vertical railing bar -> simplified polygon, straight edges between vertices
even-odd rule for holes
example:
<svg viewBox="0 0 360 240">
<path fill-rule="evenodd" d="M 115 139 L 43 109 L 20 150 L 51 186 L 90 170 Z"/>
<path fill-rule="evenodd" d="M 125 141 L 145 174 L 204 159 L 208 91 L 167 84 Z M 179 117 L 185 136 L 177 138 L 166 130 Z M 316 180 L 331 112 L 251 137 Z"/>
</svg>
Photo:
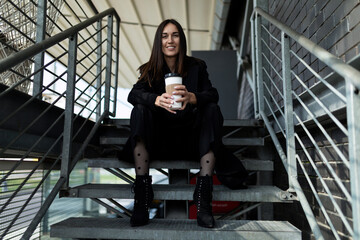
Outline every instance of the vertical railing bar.
<svg viewBox="0 0 360 240">
<path fill-rule="evenodd" d="M 301 160 L 298 155 L 296 155 L 296 159 L 297 159 L 302 170 L 309 185 L 312 191 L 315 198 L 318 203 L 321 210 L 324 215 L 325 218 L 330 227 L 330 228 L 333 233 L 333 234 L 337 240 L 340 240 L 340 238 L 327 212 L 323 205 L 315 188 L 314 187 L 313 183 L 311 182 L 310 178 L 305 169 Z"/>
<path fill-rule="evenodd" d="M 118 84 L 119 66 L 119 56 L 120 38 L 120 22 L 118 19 L 116 22 L 116 52 L 115 69 L 115 86 L 114 101 L 114 105 L 113 112 L 112 116 L 114 117 L 116 116 L 117 100 Z"/>
<path fill-rule="evenodd" d="M 102 47 L 99 47 L 97 50 L 97 77 L 96 88 L 101 89 L 102 73 L 102 60 L 101 62 L 102 56 Z M 102 31 L 99 31 L 97 35 L 97 41 L 98 45 L 102 46 Z M 100 117 L 101 113 L 101 104 L 99 104 L 96 110 L 96 120 L 97 122 Z M 102 29 L 102 21 L 100 20 L 98 20 L 97 25 L 97 29 Z M 100 103 L 101 95 L 101 91 L 98 91 L 97 95 L 97 99 L 99 100 Z"/>
<path fill-rule="evenodd" d="M 287 158 L 288 164 L 289 186 L 289 191 L 294 191 L 294 187 L 292 183 L 291 178 L 297 178 L 297 168 L 295 155 L 296 153 L 295 145 L 294 126 L 293 112 L 292 89 L 291 81 L 290 64 L 290 41 L 287 35 L 283 31 L 281 34 L 282 49 L 281 47 L 282 55 L 282 67 L 283 83 L 284 107 L 285 119 L 286 145 Z"/>
<path fill-rule="evenodd" d="M 105 87 L 105 103 L 104 110 L 108 112 L 109 112 L 109 108 L 110 100 L 109 102 L 110 96 L 111 77 L 112 59 L 112 36 L 113 24 L 112 15 L 109 15 L 108 18 L 107 38 L 107 51 L 106 68 Z"/>
<path fill-rule="evenodd" d="M 345 96 L 344 96 L 336 89 L 324 79 L 310 66 L 301 58 L 294 52 L 291 49 L 291 52 L 306 68 L 318 79 L 334 93 L 345 103 L 347 101 Z"/>
<path fill-rule="evenodd" d="M 252 69 L 253 87 L 253 91 L 254 111 L 254 116 L 255 118 L 259 118 L 260 117 L 259 112 L 258 105 L 258 98 L 257 93 L 258 95 L 257 82 L 257 73 L 256 69 L 257 69 L 256 50 L 256 44 L 255 25 L 253 17 L 250 17 L 251 29 L 251 52 L 253 61 L 252 65 Z"/>
<path fill-rule="evenodd" d="M 360 239 L 360 126 L 359 122 L 360 116 L 360 100 L 359 89 L 357 88 L 348 81 L 348 79 L 344 79 L 346 80 L 347 113 L 347 121 L 349 132 L 349 150 L 350 172 L 350 179 L 352 198 L 352 206 L 353 226 L 354 230 L 353 239 Z"/>
<path fill-rule="evenodd" d="M 316 143 L 315 139 L 314 139 L 309 131 L 301 120 L 300 117 L 299 119 L 296 113 L 295 116 L 302 127 L 308 136 L 308 137 L 318 152 L 323 162 L 324 162 L 331 174 L 334 178 L 335 181 L 346 197 L 349 202 L 351 202 L 351 196 L 341 181 L 341 180 L 337 175 L 333 168 L 331 166 L 324 154 Z M 296 94 L 294 94 L 299 101 L 301 101 Z"/>
<path fill-rule="evenodd" d="M 263 66 L 262 61 L 262 54 L 261 37 L 261 26 L 260 28 L 261 22 L 262 17 L 258 14 L 255 14 L 255 24 L 256 44 L 256 60 L 257 58 L 256 65 L 257 79 L 258 87 L 257 85 L 258 91 L 257 95 L 258 95 L 259 108 L 259 112 L 264 111 L 265 111 L 264 106 L 264 102 L 263 98 L 264 94 L 263 83 L 263 77 L 262 70 Z"/>
<path fill-rule="evenodd" d="M 295 72 L 291 71 L 292 73 L 298 81 L 305 89 L 313 98 L 321 107 L 321 108 L 325 110 L 325 111 L 329 116 L 342 131 L 347 137 L 348 135 L 348 131 L 340 122 L 331 112 L 321 101 L 304 83 L 298 76 Z"/>
<path fill-rule="evenodd" d="M 72 142 L 73 120 L 74 104 L 75 92 L 76 70 L 77 48 L 77 34 L 73 35 L 75 36 L 69 38 L 69 45 L 68 68 L 67 81 L 66 98 L 65 115 L 63 144 L 62 153 L 61 174 L 61 178 L 65 178 L 65 182 L 62 189 L 67 189 L 69 184 L 69 180 L 70 168 L 72 153 Z"/>
<path fill-rule="evenodd" d="M 37 18 L 36 39 L 36 43 L 39 43 L 45 39 L 46 25 L 47 0 L 40 0 L 38 1 L 37 12 Z M 33 95 L 37 95 L 42 90 L 43 82 L 43 78 L 44 72 L 42 68 L 44 64 L 44 56 L 45 52 L 43 50 L 42 52 L 34 56 L 34 71 L 41 69 L 38 73 L 34 75 L 33 84 Z M 39 99 L 43 99 L 41 95 L 39 95 Z"/>
</svg>

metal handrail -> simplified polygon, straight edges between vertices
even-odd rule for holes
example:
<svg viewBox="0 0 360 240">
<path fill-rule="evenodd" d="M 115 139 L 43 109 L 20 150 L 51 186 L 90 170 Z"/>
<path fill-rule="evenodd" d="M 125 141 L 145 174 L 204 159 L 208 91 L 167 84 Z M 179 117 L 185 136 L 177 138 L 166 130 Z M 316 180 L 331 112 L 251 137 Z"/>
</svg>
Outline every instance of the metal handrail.
<svg viewBox="0 0 360 240">
<path fill-rule="evenodd" d="M 342 61 L 334 55 L 329 52 L 320 46 L 310 40 L 304 36 L 298 33 L 269 14 L 260 8 L 255 6 L 254 12 L 259 14 L 275 26 L 280 29 L 289 36 L 310 52 L 327 65 L 344 78 L 348 80 L 360 90 L 360 71 Z"/>
<path fill-rule="evenodd" d="M 0 73 L 1 73 L 15 66 L 20 62 L 24 61 L 34 56 L 64 40 L 72 36 L 78 32 L 93 24 L 104 17 L 108 15 L 114 15 L 120 23 L 120 18 L 114 8 L 110 8 L 102 12 L 68 29 L 42 41 L 31 46 L 4 59 L 0 60 Z"/>
<path fill-rule="evenodd" d="M 354 114 L 360 106 L 359 90 L 360 86 L 360 71 L 345 63 L 331 53 L 279 21 L 259 7 L 255 7 L 251 18 L 252 44 L 253 69 L 254 93 L 254 107 L 256 116 L 263 119 L 277 151 L 288 174 L 289 180 L 289 191 L 295 191 L 311 228 L 316 239 L 324 239 L 314 214 L 297 178 L 297 163 L 301 168 L 307 181 L 324 216 L 328 222 L 329 227 L 336 239 L 340 239 L 339 235 L 323 205 L 319 196 L 309 178 L 302 161 L 295 148 L 295 141 L 297 141 L 307 157 L 306 161 L 310 162 L 321 182 L 349 235 L 356 239 L 360 238 L 360 230 L 359 226 L 360 216 L 359 183 L 359 154 L 360 128 L 358 122 L 359 115 Z M 291 68 L 290 63 L 290 53 L 321 82 L 335 98 L 339 98 L 344 105 L 340 106 L 347 109 L 347 127 L 342 124 L 322 101 L 300 78 Z M 324 181 L 300 137 L 295 130 L 295 126 L 299 126 L 319 154 L 321 162 L 325 165 L 345 198 L 352 206 L 353 225 L 352 227 Z M 326 158 L 298 113 L 300 109 L 308 118 L 319 131 L 327 140 L 343 164 L 350 169 L 351 195 Z M 322 108 L 322 112 L 349 140 L 349 160 L 343 154 L 317 118 L 317 114 L 312 113 L 310 109 L 302 99 L 292 88 L 292 81 L 299 81 L 306 94 Z M 341 77 L 345 78 L 346 86 L 346 95 L 329 83 L 314 70 L 290 48 L 290 39 L 294 40 L 303 48 L 307 50 L 330 68 Z M 266 26 L 271 25 L 281 31 L 281 40 L 276 39 Z M 274 45 L 281 44 L 281 57 L 275 54 L 267 42 L 271 40 Z M 274 67 L 267 54 L 271 55 L 280 62 L 281 70 L 277 70 L 279 66 Z M 278 137 L 280 132 L 286 140 L 286 152 L 283 148 Z M 293 104 L 296 100 L 297 108 L 293 111 Z M 261 50 L 264 45 L 265 51 Z M 276 78 L 272 79 L 271 74 Z M 282 89 L 278 86 L 282 84 Z"/>
<path fill-rule="evenodd" d="M 8 211 L 13 200 L 31 178 L 34 173 L 50 154 L 56 146 L 56 152 L 49 157 L 55 159 L 52 165 L 31 194 L 25 203 L 8 223 L 7 227 L 0 234 L 0 239 L 10 233 L 12 228 L 23 213 L 26 205 L 42 185 L 54 169 L 55 165 L 61 160 L 61 176 L 56 185 L 41 207 L 21 239 L 29 239 L 34 232 L 60 190 L 68 187 L 70 174 L 78 161 L 84 156 L 84 152 L 104 119 L 115 115 L 116 107 L 117 84 L 113 84 L 113 79 L 117 83 L 119 55 L 119 35 L 120 19 L 115 10 L 111 8 L 53 36 L 39 42 L 23 50 L 16 52 L 4 59 L 0 60 L 0 73 L 7 71 L 14 73 L 22 78 L 19 82 L 12 85 L 7 88 L 1 87 L 5 90 L 0 94 L 0 99 L 5 100 L 15 91 L 15 87 L 25 81 L 36 82 L 30 78 L 41 71 L 49 71 L 47 67 L 67 54 L 69 62 L 66 70 L 59 75 L 54 72 L 50 72 L 55 78 L 45 87 L 42 83 L 38 92 L 33 92 L 33 97 L 29 96 L 15 108 L 0 122 L 1 129 L 6 129 L 5 125 L 9 119 L 14 117 L 33 102 L 37 104 L 43 93 L 50 92 L 58 95 L 56 99 L 45 107 L 33 120 L 29 118 L 29 125 L 21 126 L 15 138 L 11 137 L 1 150 L 0 154 L 4 154 L 7 150 L 16 149 L 15 142 L 26 134 L 31 134 L 29 129 L 39 122 L 40 118 L 53 111 L 59 112 L 56 105 L 61 98 L 65 98 L 66 104 L 64 111 L 54 121 L 49 128 L 44 127 L 43 132 L 39 132 L 34 141 L 20 158 L 0 180 L 0 184 L 15 174 L 19 166 L 46 137 L 51 130 L 57 133 L 52 137 L 49 148 L 30 172 L 2 206 L 0 212 Z M 43 52 L 48 51 L 53 45 L 60 45 L 63 52 L 49 63 L 43 64 L 34 70 L 32 74 L 25 76 L 11 69 L 23 61 L 29 60 L 33 62 L 31 58 Z M 83 52 L 80 45 L 87 41 L 93 40 L 97 36 L 96 42 L 97 46 L 94 50 L 89 52 L 82 58 L 77 60 L 76 52 Z M 81 35 L 80 31 L 94 25 L 97 21 L 99 30 L 79 44 L 76 37 Z M 108 65 L 99 68 L 96 74 L 92 73 L 91 79 L 87 79 L 87 86 L 81 90 L 77 86 L 91 69 L 98 66 L 105 58 Z M 64 81 L 68 89 L 58 92 L 49 88 L 56 82 Z M 79 75 L 76 71 L 77 66 L 83 66 L 82 61 L 86 59 L 91 60 L 91 66 Z M 105 41 L 101 37 L 101 32 L 106 30 L 111 33 Z M 64 128 L 56 131 L 54 127 L 64 119 Z M 81 137 L 81 146 L 71 151 L 72 143 L 80 144 L 77 139 Z M 69 49 L 63 47 L 60 42 L 69 38 Z M 104 27 L 98 24 L 107 16 L 108 26 Z M 83 104 L 77 101 L 83 96 L 87 102 Z M 107 48 L 105 54 L 98 50 L 105 46 Z M 114 88 L 113 100 L 110 94 L 110 88 Z M 117 55 L 115 60 L 110 56 L 113 52 Z M 87 91 L 90 87 L 94 88 L 90 95 Z M 83 131 L 91 125 L 91 132 Z M 95 123 L 91 122 L 95 114 L 97 118 Z M 63 150 L 58 150 L 63 140 Z M 61 77 L 67 73 L 67 80 Z M 106 96 L 101 96 L 104 90 Z M 113 109 L 109 110 L 111 102 Z M 71 127 L 77 122 L 77 127 Z M 75 112 L 74 106 L 79 107 Z M 106 78 L 102 79 L 106 72 Z M 116 67 L 111 69 L 112 64 Z M 104 109 L 99 108 L 104 105 Z M 64 147 L 67 143 L 69 147 Z M 116 25 L 112 22 L 116 21 Z"/>
</svg>

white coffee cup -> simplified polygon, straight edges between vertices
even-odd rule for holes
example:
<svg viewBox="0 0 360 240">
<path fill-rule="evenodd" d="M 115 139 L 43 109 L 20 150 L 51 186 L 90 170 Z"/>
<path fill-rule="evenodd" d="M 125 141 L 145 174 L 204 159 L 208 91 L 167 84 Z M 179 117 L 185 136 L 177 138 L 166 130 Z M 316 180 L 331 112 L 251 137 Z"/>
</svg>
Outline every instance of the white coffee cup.
<svg viewBox="0 0 360 240">
<path fill-rule="evenodd" d="M 171 109 L 173 110 L 177 110 L 181 108 L 182 106 L 182 102 L 176 102 L 176 100 L 181 98 L 183 96 L 179 95 L 175 95 L 171 94 L 175 91 L 176 91 L 175 86 L 182 85 L 182 78 L 179 74 L 175 73 L 169 73 L 165 75 L 165 79 L 166 93 L 167 93 L 173 96 L 174 103 L 172 105 Z"/>
</svg>

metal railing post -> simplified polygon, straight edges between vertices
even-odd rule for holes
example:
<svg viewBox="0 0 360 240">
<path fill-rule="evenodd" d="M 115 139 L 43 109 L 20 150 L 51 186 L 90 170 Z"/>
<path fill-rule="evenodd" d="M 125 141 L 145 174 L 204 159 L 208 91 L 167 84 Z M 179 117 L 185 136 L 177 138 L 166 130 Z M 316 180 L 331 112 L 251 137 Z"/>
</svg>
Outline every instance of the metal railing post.
<svg viewBox="0 0 360 240">
<path fill-rule="evenodd" d="M 111 75 L 112 63 L 112 54 L 113 30 L 113 19 L 112 15 L 109 15 L 108 18 L 107 38 L 107 51 L 106 68 L 105 87 L 105 103 L 104 110 L 108 112 L 109 112 L 110 100 L 110 93 L 111 81 L 112 73 Z"/>
<path fill-rule="evenodd" d="M 253 61 L 252 66 L 252 74 L 253 84 L 254 108 L 254 117 L 258 119 L 259 118 L 258 99 L 258 95 L 257 97 L 258 92 L 257 88 L 258 84 L 257 77 L 257 73 L 256 68 L 257 70 L 256 49 L 256 45 L 255 26 L 254 20 L 255 19 L 251 18 L 251 47 L 252 45 L 251 52 Z"/>
<path fill-rule="evenodd" d="M 72 143 L 73 121 L 74 104 L 75 94 L 76 67 L 77 51 L 77 34 L 73 35 L 75 36 L 69 38 L 68 66 L 67 75 L 67 80 L 66 99 L 64 123 L 63 142 L 62 154 L 61 171 L 61 177 L 65 179 L 65 182 L 62 189 L 67 189 L 69 184 L 69 177 L 72 155 Z"/>
<path fill-rule="evenodd" d="M 290 40 L 288 36 L 283 32 L 281 34 L 282 58 L 282 68 L 283 86 L 284 102 L 284 106 L 286 138 L 287 165 L 289 178 L 289 191 L 294 192 L 294 187 L 291 179 L 297 178 L 297 165 L 295 156 L 296 154 L 295 144 L 294 125 L 293 111 L 292 90 L 291 76 L 290 67 L 290 43 L 289 45 Z"/>
<path fill-rule="evenodd" d="M 359 122 L 360 114 L 359 110 L 360 108 L 360 96 L 359 89 L 357 88 L 346 79 L 347 112 L 347 120 L 349 135 L 349 148 L 350 174 L 351 193 L 352 197 L 353 227 L 354 232 L 353 239 L 360 239 L 360 126 Z"/>
<path fill-rule="evenodd" d="M 255 20 L 255 43 L 256 49 L 255 53 L 256 57 L 256 77 L 257 87 L 256 85 L 258 92 L 257 91 L 258 101 L 258 111 L 261 112 L 265 112 L 264 109 L 264 94 L 263 77 L 263 73 L 262 69 L 263 69 L 262 55 L 261 36 L 262 38 L 261 31 L 261 16 L 257 14 L 256 13 Z"/>
<path fill-rule="evenodd" d="M 102 21 L 100 20 L 98 20 L 97 25 L 97 30 L 99 31 L 97 34 L 97 42 L 99 46 L 98 45 L 97 52 L 97 65 L 96 63 L 97 69 L 97 77 L 96 88 L 98 91 L 99 87 L 100 89 L 97 94 L 97 100 L 100 101 L 101 101 L 101 96 L 102 76 L 102 46 L 100 45 L 102 42 L 102 30 L 101 32 L 102 25 Z M 97 121 L 100 117 L 101 113 L 101 104 L 98 104 L 96 111 L 96 119 Z"/>
<path fill-rule="evenodd" d="M 121 22 L 117 21 L 116 26 L 116 52 L 115 69 L 115 85 L 114 100 L 114 104 L 112 116 L 115 117 L 116 113 L 117 99 L 118 78 L 119 66 L 119 56 L 120 38 L 120 23 Z"/>
<path fill-rule="evenodd" d="M 38 1 L 37 12 L 37 20 L 36 39 L 36 43 L 40 43 L 41 42 L 45 39 L 46 27 L 46 22 L 47 0 L 40 0 Z M 42 91 L 43 81 L 43 74 L 44 70 L 43 69 L 39 71 L 44 65 L 44 51 L 42 51 L 42 52 L 34 56 L 34 72 L 38 72 L 34 75 L 33 84 L 33 97 Z M 39 95 L 38 98 L 42 100 L 42 95 Z"/>
</svg>

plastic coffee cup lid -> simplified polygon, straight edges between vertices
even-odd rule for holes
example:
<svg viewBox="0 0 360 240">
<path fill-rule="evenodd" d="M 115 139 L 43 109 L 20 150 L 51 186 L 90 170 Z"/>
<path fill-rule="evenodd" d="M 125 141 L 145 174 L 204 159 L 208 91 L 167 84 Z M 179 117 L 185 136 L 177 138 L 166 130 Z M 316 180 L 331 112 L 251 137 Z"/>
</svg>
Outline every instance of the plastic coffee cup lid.
<svg viewBox="0 0 360 240">
<path fill-rule="evenodd" d="M 181 76 L 177 73 L 167 73 L 166 75 L 165 73 L 165 78 L 172 77 L 177 77 Z"/>
</svg>

